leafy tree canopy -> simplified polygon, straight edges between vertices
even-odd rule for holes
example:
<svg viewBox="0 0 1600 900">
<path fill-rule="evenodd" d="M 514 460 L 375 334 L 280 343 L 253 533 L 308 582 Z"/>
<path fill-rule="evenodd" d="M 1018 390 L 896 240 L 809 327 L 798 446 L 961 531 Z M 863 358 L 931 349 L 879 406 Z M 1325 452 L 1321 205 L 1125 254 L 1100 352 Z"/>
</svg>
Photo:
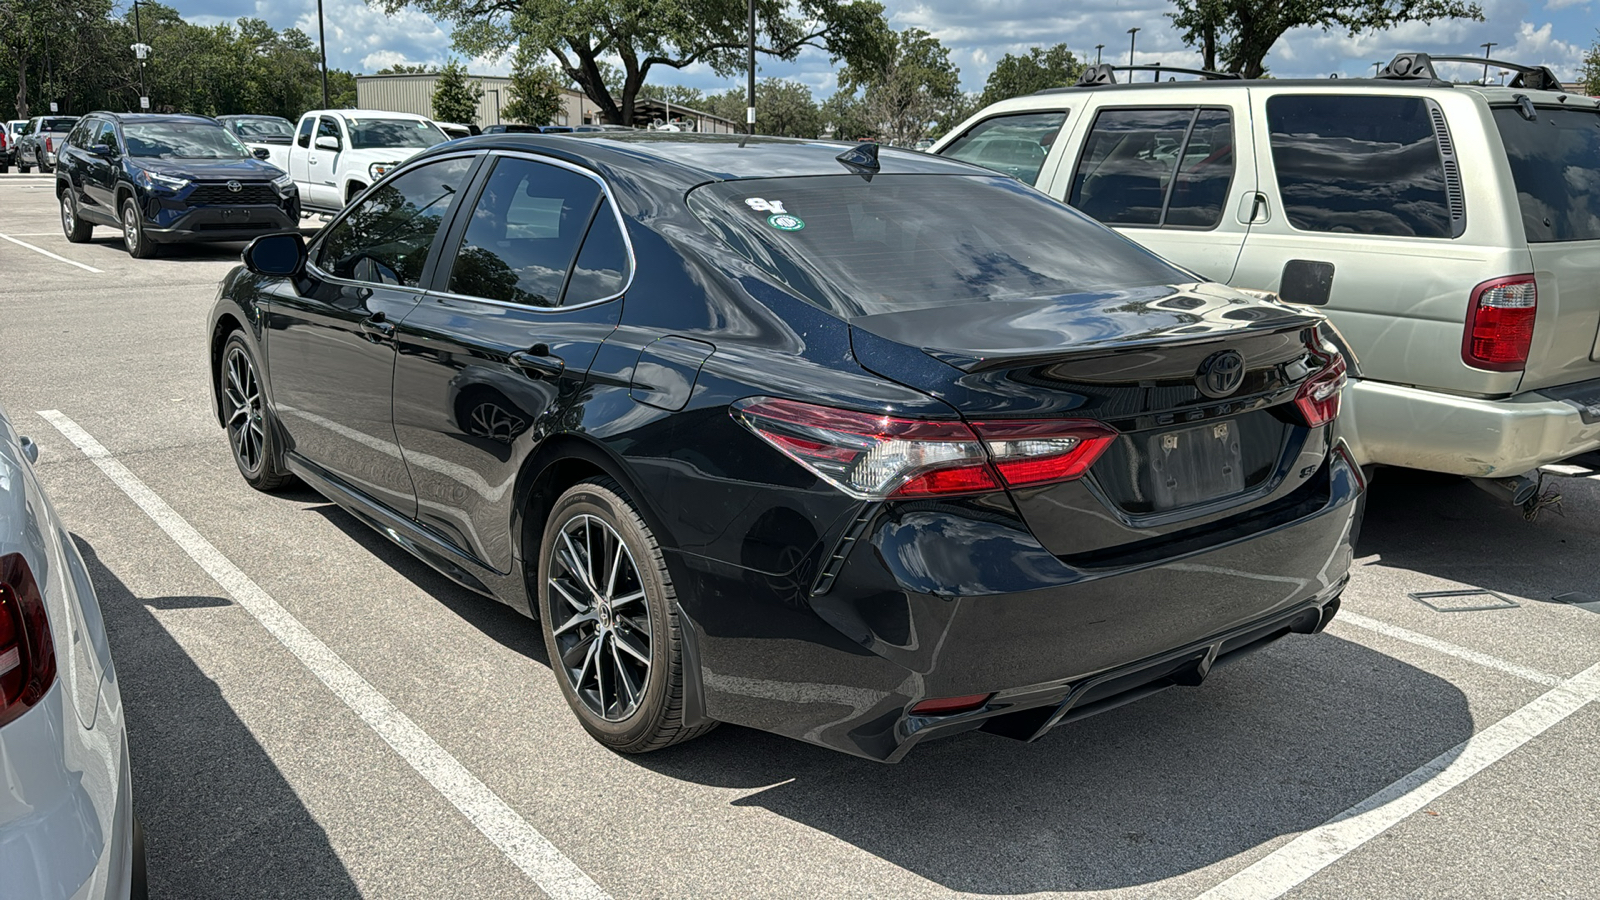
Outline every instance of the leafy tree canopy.
<svg viewBox="0 0 1600 900">
<path fill-rule="evenodd" d="M 935 132 L 939 122 L 951 109 L 966 102 L 959 86 L 959 69 L 950 63 L 948 51 L 937 38 L 917 27 L 897 33 L 884 65 L 871 67 L 848 65 L 840 75 L 840 93 L 861 91 L 860 107 L 850 107 L 843 100 L 840 108 L 864 117 L 873 137 L 892 145 L 908 147 Z"/>
<path fill-rule="evenodd" d="M 558 70 L 542 62 L 543 53 L 537 48 L 525 43 L 519 46 L 510 76 L 509 101 L 502 110 L 503 117 L 529 124 L 542 125 L 554 123 L 562 109 L 562 88 L 564 80 Z"/>
<path fill-rule="evenodd" d="M 425 64 L 396 63 L 378 70 L 375 74 L 384 75 L 393 74 L 397 75 L 412 74 L 428 74 L 439 71 L 438 67 L 431 67 Z"/>
<path fill-rule="evenodd" d="M 1084 63 L 1076 58 L 1064 43 L 1047 48 L 1033 46 L 1026 55 L 1005 54 L 989 77 L 979 101 L 981 106 L 1015 97 L 1027 95 L 1044 89 L 1068 86 L 1075 83 L 1084 68 Z"/>
<path fill-rule="evenodd" d="M 439 121 L 471 125 L 476 123 L 478 104 L 483 94 L 481 82 L 469 81 L 465 65 L 452 58 L 439 72 L 432 100 L 433 118 Z"/>
</svg>

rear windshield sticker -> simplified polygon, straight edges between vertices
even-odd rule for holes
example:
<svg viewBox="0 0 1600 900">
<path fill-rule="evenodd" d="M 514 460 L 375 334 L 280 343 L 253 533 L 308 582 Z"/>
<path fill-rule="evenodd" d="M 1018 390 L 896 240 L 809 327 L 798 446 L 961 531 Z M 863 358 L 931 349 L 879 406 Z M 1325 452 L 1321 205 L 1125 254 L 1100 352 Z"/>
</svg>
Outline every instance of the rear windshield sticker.
<svg viewBox="0 0 1600 900">
<path fill-rule="evenodd" d="M 754 211 L 759 212 L 765 212 L 782 215 L 787 212 L 782 201 L 759 198 L 750 198 L 745 200 L 746 205 Z"/>
<path fill-rule="evenodd" d="M 770 226 L 776 229 L 789 232 L 798 231 L 805 227 L 805 223 L 797 217 L 789 214 L 776 214 L 768 217 L 767 221 Z"/>
</svg>

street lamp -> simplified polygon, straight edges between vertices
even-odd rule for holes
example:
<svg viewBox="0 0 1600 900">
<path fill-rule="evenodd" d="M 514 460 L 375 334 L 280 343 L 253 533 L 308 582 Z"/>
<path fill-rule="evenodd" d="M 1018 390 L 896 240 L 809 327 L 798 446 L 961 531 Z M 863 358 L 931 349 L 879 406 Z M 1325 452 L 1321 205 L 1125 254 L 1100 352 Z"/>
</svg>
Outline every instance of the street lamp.
<svg viewBox="0 0 1600 900">
<path fill-rule="evenodd" d="M 144 71 L 146 59 L 153 49 L 142 41 L 142 28 L 139 13 L 138 0 L 134 0 L 133 5 L 136 29 L 136 43 L 130 47 L 135 54 L 138 61 L 140 86 L 140 109 L 148 109 L 150 105 L 145 86 Z"/>
<path fill-rule="evenodd" d="M 753 135 L 755 131 L 756 111 L 756 19 L 755 0 L 748 0 L 748 73 L 746 118 L 747 122 L 747 134 Z"/>
<path fill-rule="evenodd" d="M 1102 52 L 1105 45 L 1103 43 L 1095 45 L 1097 53 L 1096 66 L 1100 65 L 1102 62 Z"/>
<path fill-rule="evenodd" d="M 318 16 L 319 40 L 321 59 L 321 80 L 323 108 L 327 109 L 330 105 L 327 75 L 326 52 L 323 10 L 323 0 L 318 0 L 317 4 Z"/>
<path fill-rule="evenodd" d="M 1485 49 L 1485 56 L 1486 60 L 1489 58 L 1492 47 L 1497 45 L 1497 42 L 1486 42 L 1482 45 Z M 1482 83 L 1488 86 L 1488 70 L 1489 66 L 1487 61 L 1484 66 Z"/>
<path fill-rule="evenodd" d="M 1138 26 L 1128 29 L 1130 36 L 1130 43 L 1129 66 L 1134 66 L 1134 50 L 1137 32 L 1141 30 Z"/>
</svg>

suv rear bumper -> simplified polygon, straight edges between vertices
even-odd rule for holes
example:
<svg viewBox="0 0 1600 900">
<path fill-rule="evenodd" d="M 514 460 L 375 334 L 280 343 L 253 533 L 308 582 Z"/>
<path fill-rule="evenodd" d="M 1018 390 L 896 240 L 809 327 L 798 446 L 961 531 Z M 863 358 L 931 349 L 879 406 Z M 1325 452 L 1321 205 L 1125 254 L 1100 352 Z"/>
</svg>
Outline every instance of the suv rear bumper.
<svg viewBox="0 0 1600 900">
<path fill-rule="evenodd" d="M 1340 434 L 1349 443 L 1359 464 L 1385 464 L 1474 477 L 1513 477 L 1600 447 L 1600 380 L 1547 389 L 1498 400 L 1456 396 L 1423 389 L 1362 380 L 1352 382 L 1346 397 L 1347 411 L 1340 421 Z"/>
</svg>

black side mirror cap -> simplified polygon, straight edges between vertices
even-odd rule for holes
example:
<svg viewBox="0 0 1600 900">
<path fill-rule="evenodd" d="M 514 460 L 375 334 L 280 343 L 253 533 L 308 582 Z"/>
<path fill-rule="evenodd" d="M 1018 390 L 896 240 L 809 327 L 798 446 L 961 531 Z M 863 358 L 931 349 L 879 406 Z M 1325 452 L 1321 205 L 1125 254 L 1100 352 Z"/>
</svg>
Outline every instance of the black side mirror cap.
<svg viewBox="0 0 1600 900">
<path fill-rule="evenodd" d="M 270 158 L 270 152 L 267 148 L 261 147 L 257 147 L 252 150 L 252 155 L 255 159 L 265 161 Z"/>
<path fill-rule="evenodd" d="M 307 258 L 306 242 L 303 236 L 297 232 L 283 232 L 260 236 L 252 241 L 243 251 L 242 261 L 248 270 L 259 275 L 278 277 L 295 277 L 303 272 Z"/>
</svg>

